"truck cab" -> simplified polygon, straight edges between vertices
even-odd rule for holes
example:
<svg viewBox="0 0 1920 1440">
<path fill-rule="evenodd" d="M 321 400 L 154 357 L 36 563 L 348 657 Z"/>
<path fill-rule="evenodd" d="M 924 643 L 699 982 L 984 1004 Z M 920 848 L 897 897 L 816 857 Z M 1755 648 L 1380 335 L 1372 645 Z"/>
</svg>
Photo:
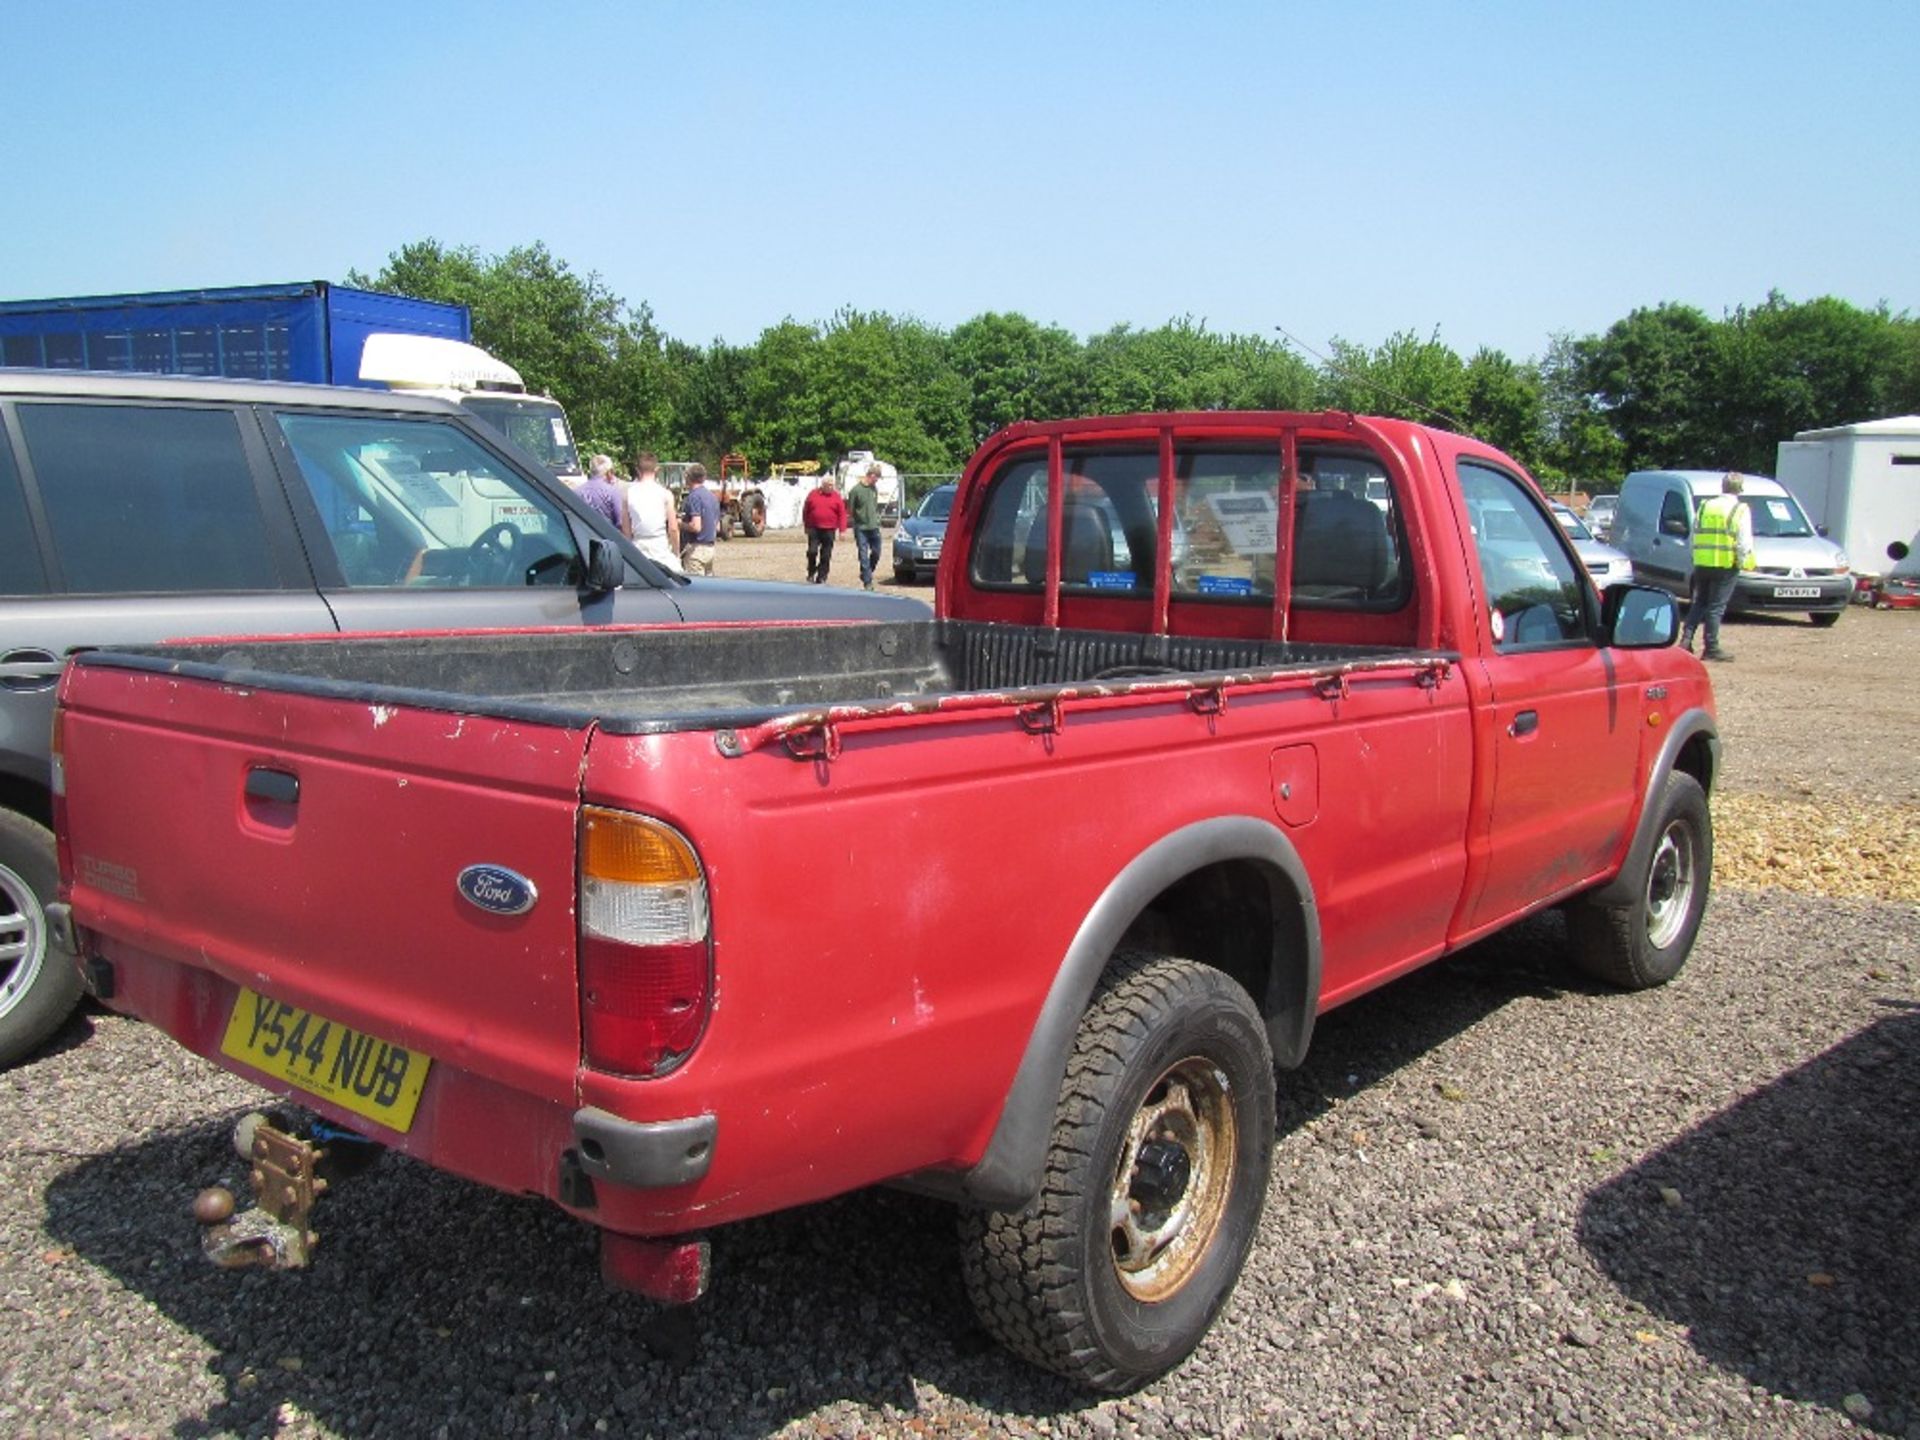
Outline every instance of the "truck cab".
<svg viewBox="0 0 1920 1440">
<path fill-rule="evenodd" d="M 439 337 L 397 333 L 378 333 L 367 336 L 359 370 L 360 381 L 408 393 L 430 395 L 458 405 L 502 437 L 520 447 L 563 483 L 578 488 L 586 479 L 565 412 L 556 400 L 529 393 L 518 371 L 486 351 L 464 342 Z"/>
</svg>

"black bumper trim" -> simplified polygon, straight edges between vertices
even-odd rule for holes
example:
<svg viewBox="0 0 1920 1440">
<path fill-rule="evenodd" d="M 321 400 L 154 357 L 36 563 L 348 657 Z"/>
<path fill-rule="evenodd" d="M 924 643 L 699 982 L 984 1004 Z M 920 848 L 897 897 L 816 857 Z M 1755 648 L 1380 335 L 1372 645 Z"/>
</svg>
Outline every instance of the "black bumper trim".
<svg viewBox="0 0 1920 1440">
<path fill-rule="evenodd" d="M 717 1130 L 717 1118 L 711 1114 L 658 1122 L 632 1122 L 595 1107 L 584 1107 L 574 1112 L 573 1127 L 582 1169 L 595 1178 L 634 1188 L 664 1188 L 691 1183 L 702 1178 L 710 1167 Z"/>
<path fill-rule="evenodd" d="M 70 904 L 63 902 L 50 902 L 44 908 L 44 912 L 48 937 L 55 946 L 71 957 L 77 958 L 80 954 L 80 946 L 73 920 Z"/>
</svg>

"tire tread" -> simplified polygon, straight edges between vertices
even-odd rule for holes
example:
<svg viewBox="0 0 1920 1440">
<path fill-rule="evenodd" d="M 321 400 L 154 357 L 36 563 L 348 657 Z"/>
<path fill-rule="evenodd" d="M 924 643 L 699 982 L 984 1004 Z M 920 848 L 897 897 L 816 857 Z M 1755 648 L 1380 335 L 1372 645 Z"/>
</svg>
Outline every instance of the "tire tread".
<svg viewBox="0 0 1920 1440">
<path fill-rule="evenodd" d="M 1116 1392 L 1131 1388 L 1145 1378 L 1112 1363 L 1102 1352 L 1081 1299 L 1084 1278 L 1073 1235 L 1078 1206 L 1086 1202 L 1078 1175 L 1097 1152 L 1100 1132 L 1132 1051 L 1150 1042 L 1155 1028 L 1149 1017 L 1173 1013 L 1187 996 L 1231 990 L 1251 1012 L 1251 1003 L 1231 978 L 1194 962 L 1149 952 L 1122 949 L 1098 983 L 1070 1054 L 1040 1190 L 1036 1199 L 1016 1215 L 963 1208 L 960 1220 L 963 1282 L 980 1322 L 1000 1343 L 1024 1360 L 1100 1391 Z"/>
</svg>

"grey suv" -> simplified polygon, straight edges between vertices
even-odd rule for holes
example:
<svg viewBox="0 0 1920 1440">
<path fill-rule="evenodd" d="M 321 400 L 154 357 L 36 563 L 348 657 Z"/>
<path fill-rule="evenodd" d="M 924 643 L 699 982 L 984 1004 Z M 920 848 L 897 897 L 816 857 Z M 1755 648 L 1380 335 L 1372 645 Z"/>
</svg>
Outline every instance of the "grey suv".
<svg viewBox="0 0 1920 1440">
<path fill-rule="evenodd" d="M 363 389 L 0 369 L 0 1066 L 20 1060 L 60 1025 L 82 993 L 78 974 L 47 952 L 43 907 L 56 888 L 49 745 L 55 688 L 66 657 L 78 649 L 198 636 L 467 628 L 577 626 L 806 618 L 925 618 L 919 601 L 817 587 L 679 577 L 653 565 L 535 461 L 446 402 Z"/>
</svg>

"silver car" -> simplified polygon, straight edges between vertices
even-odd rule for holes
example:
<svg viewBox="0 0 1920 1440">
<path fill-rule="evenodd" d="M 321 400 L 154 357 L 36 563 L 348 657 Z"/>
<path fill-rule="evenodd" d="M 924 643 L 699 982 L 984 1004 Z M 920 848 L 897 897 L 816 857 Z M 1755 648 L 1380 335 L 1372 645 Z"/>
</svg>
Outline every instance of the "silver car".
<svg viewBox="0 0 1920 1440">
<path fill-rule="evenodd" d="M 1575 511 L 1563 504 L 1554 501 L 1550 507 L 1555 518 L 1569 537 L 1579 558 L 1592 577 L 1597 588 L 1603 593 L 1612 586 L 1630 583 L 1633 577 L 1632 563 L 1628 556 L 1598 539 Z"/>
<path fill-rule="evenodd" d="M 1610 540 L 1610 529 L 1618 504 L 1618 496 L 1614 494 L 1602 494 L 1594 497 L 1588 505 L 1584 518 L 1586 524 L 1596 539 L 1604 542 Z"/>
</svg>

